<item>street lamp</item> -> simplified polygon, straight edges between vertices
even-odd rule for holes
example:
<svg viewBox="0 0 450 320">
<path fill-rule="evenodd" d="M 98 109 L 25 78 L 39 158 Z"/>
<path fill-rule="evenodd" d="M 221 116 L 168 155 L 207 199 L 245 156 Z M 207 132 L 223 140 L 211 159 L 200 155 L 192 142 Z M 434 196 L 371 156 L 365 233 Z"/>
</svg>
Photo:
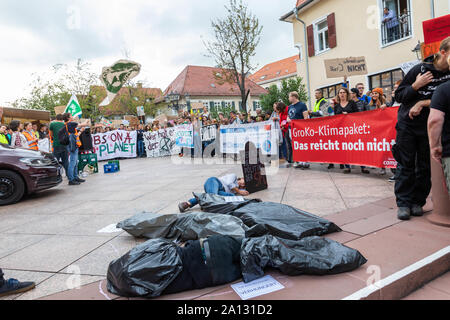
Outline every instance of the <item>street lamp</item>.
<svg viewBox="0 0 450 320">
<path fill-rule="evenodd" d="M 421 52 L 421 44 L 419 40 L 418 43 L 414 49 L 411 51 L 414 52 L 416 55 L 418 60 L 421 60 L 421 57 L 419 57 L 419 52 Z"/>
</svg>

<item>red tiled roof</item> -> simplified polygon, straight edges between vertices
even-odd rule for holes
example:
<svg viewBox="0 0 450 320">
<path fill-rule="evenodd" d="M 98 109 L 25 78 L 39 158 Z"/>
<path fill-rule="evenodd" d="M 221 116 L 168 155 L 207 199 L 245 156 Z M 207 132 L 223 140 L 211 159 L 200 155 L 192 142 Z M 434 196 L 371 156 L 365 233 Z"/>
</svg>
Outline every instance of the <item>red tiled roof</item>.
<svg viewBox="0 0 450 320">
<path fill-rule="evenodd" d="M 98 108 L 104 113 L 108 113 L 108 115 L 122 115 L 127 113 L 127 110 L 123 110 L 120 101 L 121 96 L 126 96 L 130 94 L 127 87 L 122 87 L 112 102 L 107 106 Z M 136 95 L 140 97 L 148 96 L 152 96 L 155 100 L 159 99 L 162 95 L 162 90 L 158 88 L 138 88 Z M 106 88 L 103 86 L 91 86 L 91 93 L 95 93 L 96 95 L 100 95 L 100 103 L 106 96 Z"/>
<path fill-rule="evenodd" d="M 240 96 L 241 94 L 238 86 L 236 83 L 222 82 L 217 77 L 222 75 L 224 69 L 210 67 L 194 66 L 187 66 L 169 86 L 165 91 L 164 95 L 175 92 L 183 96 L 188 93 L 191 96 Z M 252 96 L 259 96 L 268 92 L 266 90 L 249 79 L 246 79 L 246 89 L 249 90 Z"/>
<path fill-rule="evenodd" d="M 265 66 L 258 71 L 250 77 L 251 80 L 257 83 L 265 82 L 287 76 L 297 74 L 297 66 L 296 62 L 299 58 L 297 54 L 295 56 L 271 63 Z"/>
</svg>

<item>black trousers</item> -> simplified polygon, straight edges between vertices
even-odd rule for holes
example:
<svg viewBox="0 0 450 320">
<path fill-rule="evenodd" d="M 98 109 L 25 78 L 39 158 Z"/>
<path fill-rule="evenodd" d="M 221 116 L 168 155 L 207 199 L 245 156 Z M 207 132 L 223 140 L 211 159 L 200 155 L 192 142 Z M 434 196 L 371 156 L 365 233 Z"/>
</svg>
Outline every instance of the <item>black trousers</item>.
<svg viewBox="0 0 450 320">
<path fill-rule="evenodd" d="M 395 192 L 398 207 L 407 207 L 411 208 L 414 205 L 424 206 L 431 190 L 431 176 L 430 149 L 428 137 L 426 130 L 418 130 L 410 127 L 404 124 L 399 123 L 397 126 L 397 137 L 396 144 L 393 149 L 393 153 L 398 165 L 396 176 Z"/>
<path fill-rule="evenodd" d="M 287 153 L 287 159 L 288 163 L 293 163 L 293 147 L 289 132 L 290 130 L 290 128 L 288 132 L 286 132 L 285 137 Z"/>
<path fill-rule="evenodd" d="M 69 155 L 68 154 L 67 147 L 65 146 L 56 146 L 58 147 L 54 147 L 53 155 L 64 168 L 67 177 L 68 169 L 68 159 Z"/>
<path fill-rule="evenodd" d="M 2 269 L 0 269 L 0 287 L 3 286 L 5 280 L 3 276 L 4 276 L 3 271 L 2 273 Z"/>
</svg>

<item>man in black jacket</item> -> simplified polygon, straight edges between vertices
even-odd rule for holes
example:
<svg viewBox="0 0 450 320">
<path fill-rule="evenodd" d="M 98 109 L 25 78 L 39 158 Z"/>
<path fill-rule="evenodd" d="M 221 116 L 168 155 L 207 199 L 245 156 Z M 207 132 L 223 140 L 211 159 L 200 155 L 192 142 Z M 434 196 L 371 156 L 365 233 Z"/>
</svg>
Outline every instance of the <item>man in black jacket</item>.
<svg viewBox="0 0 450 320">
<path fill-rule="evenodd" d="M 423 216 L 423 208 L 430 193 L 431 188 L 430 150 L 427 132 L 427 123 L 430 110 L 431 99 L 436 88 L 450 79 L 450 73 L 447 58 L 450 54 L 450 37 L 442 42 L 439 54 L 426 58 L 424 62 L 412 68 L 396 91 L 395 100 L 401 103 L 398 114 L 397 133 L 396 144 L 393 149 L 393 154 L 398 163 L 398 170 L 395 188 L 398 210 L 398 219 L 403 220 L 409 220 L 411 216 Z"/>
</svg>

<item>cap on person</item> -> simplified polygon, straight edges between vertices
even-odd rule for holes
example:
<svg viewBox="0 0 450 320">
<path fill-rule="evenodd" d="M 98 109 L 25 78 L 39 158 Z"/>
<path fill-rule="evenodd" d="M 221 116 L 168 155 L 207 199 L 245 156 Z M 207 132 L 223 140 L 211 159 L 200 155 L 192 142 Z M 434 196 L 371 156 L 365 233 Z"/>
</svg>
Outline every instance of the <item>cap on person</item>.
<svg viewBox="0 0 450 320">
<path fill-rule="evenodd" d="M 356 94 L 358 98 L 359 96 L 360 98 L 360 93 L 358 89 L 357 88 L 353 88 L 352 87 L 351 92 Z"/>
</svg>

